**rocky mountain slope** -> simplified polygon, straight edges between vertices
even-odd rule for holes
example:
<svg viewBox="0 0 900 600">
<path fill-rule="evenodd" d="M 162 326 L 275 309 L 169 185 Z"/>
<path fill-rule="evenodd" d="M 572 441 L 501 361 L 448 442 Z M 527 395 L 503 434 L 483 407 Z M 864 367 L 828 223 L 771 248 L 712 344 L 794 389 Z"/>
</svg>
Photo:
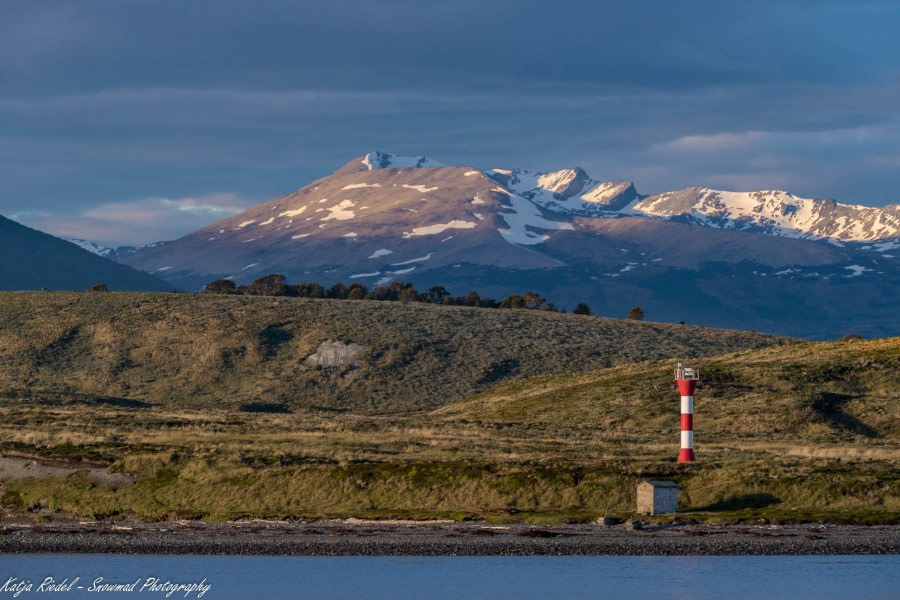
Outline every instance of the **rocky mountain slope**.
<svg viewBox="0 0 900 600">
<path fill-rule="evenodd" d="M 599 314 L 624 315 L 631 305 L 642 305 L 651 319 L 756 329 L 821 338 L 853 331 L 871 335 L 897 334 L 895 312 L 900 273 L 893 251 L 900 248 L 897 207 L 870 208 L 797 198 L 784 192 L 730 193 L 698 188 L 643 198 L 630 182 L 594 180 L 579 168 L 537 174 L 519 169 L 487 169 L 444 165 L 428 158 L 369 153 L 301 189 L 212 224 L 175 241 L 158 244 L 117 257 L 124 263 L 159 275 L 187 289 L 197 289 L 210 280 L 225 277 L 243 283 L 269 273 L 283 273 L 293 282 L 362 282 L 371 287 L 395 281 L 413 281 L 417 286 L 444 285 L 457 295 L 474 289 L 485 295 L 501 296 L 531 288 L 569 309 L 584 300 Z"/>
<path fill-rule="evenodd" d="M 63 240 L 30 228 L 0 216 L 0 290 L 38 290 L 42 288 L 60 290 L 81 290 L 96 284 L 106 283 L 110 290 L 133 290 L 165 291 L 173 289 L 173 285 L 149 274 L 106 259 Z"/>
</svg>

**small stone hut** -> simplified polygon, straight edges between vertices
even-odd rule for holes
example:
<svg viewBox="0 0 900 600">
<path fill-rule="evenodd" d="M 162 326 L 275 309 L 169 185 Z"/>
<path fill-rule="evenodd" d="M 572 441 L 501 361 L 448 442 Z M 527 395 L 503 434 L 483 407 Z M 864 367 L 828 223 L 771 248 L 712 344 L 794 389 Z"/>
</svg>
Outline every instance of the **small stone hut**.
<svg viewBox="0 0 900 600">
<path fill-rule="evenodd" d="M 637 486 L 637 513 L 651 515 L 677 512 L 678 506 L 678 487 L 675 482 L 667 481 L 645 481 Z"/>
</svg>

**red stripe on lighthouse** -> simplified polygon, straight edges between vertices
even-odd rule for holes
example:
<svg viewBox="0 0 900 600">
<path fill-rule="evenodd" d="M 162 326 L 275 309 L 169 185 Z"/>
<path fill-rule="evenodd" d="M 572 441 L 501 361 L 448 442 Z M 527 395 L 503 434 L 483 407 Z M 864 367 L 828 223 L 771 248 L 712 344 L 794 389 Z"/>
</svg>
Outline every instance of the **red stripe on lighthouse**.
<svg viewBox="0 0 900 600">
<path fill-rule="evenodd" d="M 696 388 L 696 380 L 683 380 L 679 379 L 677 382 L 681 396 L 693 396 Z"/>
<path fill-rule="evenodd" d="M 681 431 L 693 431 L 693 414 L 681 414 Z"/>
</svg>

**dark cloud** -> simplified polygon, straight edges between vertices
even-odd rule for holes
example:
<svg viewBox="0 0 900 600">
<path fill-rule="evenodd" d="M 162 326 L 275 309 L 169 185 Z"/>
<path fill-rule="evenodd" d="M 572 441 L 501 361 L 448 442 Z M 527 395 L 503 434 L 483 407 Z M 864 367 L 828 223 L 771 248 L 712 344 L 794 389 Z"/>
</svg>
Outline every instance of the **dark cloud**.
<svg viewBox="0 0 900 600">
<path fill-rule="evenodd" d="M 886 204 L 900 199 L 900 114 L 900 9 L 894 2 L 598 2 L 350 0 L 344 1 L 90 3 L 7 1 L 0 7 L 0 174 L 5 186 L 0 213 L 26 214 L 24 205 L 55 215 L 89 215 L 92 207 L 130 203 L 163 209 L 175 206 L 151 200 L 230 194 L 243 199 L 262 199 L 294 189 L 370 149 L 433 155 L 442 160 L 484 166 L 511 165 L 538 169 L 580 164 L 599 177 L 633 178 L 641 191 L 652 192 L 695 184 L 745 189 L 787 187 L 799 195 L 830 196 L 853 203 Z M 169 235 L 184 233 L 174 224 Z"/>
</svg>

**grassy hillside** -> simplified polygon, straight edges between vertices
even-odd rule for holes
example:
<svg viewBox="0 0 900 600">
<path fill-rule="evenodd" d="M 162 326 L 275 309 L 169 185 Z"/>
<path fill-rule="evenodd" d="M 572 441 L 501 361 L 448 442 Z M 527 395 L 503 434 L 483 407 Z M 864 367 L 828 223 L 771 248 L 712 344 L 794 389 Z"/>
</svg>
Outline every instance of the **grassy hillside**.
<svg viewBox="0 0 900 600">
<path fill-rule="evenodd" d="M 768 440 L 790 439 L 827 442 L 855 439 L 900 441 L 900 337 L 879 340 L 805 344 L 762 349 L 691 360 L 687 365 L 700 369 L 701 377 L 695 397 L 695 426 L 699 440 L 709 441 L 758 438 Z M 672 360 L 641 363 L 576 375 L 546 376 L 505 384 L 468 399 L 437 410 L 434 414 L 442 417 L 486 422 L 555 425 L 599 431 L 652 436 L 661 443 L 669 440 L 656 434 L 665 430 L 678 403 L 678 393 L 673 380 Z"/>
<path fill-rule="evenodd" d="M 264 403 L 282 411 L 314 407 L 375 413 L 429 409 L 460 400 L 504 381 L 544 374 L 572 373 L 649 359 L 668 357 L 688 358 L 787 343 L 787 339 L 753 333 L 517 310 L 492 310 L 383 302 L 177 294 L 41 293 L 0 293 L 0 391 L 19 398 L 38 398 L 52 394 L 122 398 L 169 406 L 234 408 L 251 403 Z M 325 341 L 353 342 L 364 347 L 358 368 L 307 366 L 304 361 Z"/>
<path fill-rule="evenodd" d="M 58 511 L 103 519 L 132 515 L 146 519 L 186 517 L 216 520 L 245 516 L 302 517 L 448 517 L 543 523 L 589 520 L 606 513 L 627 518 L 634 509 L 634 486 L 646 477 L 677 480 L 683 517 L 705 520 L 825 520 L 867 523 L 900 522 L 900 338 L 862 342 L 798 344 L 690 361 L 701 369 L 702 383 L 696 394 L 696 463 L 677 465 L 679 396 L 671 378 L 672 360 L 648 362 L 577 375 L 541 377 L 510 383 L 433 411 L 379 416 L 298 409 L 294 414 L 244 413 L 227 404 L 182 403 L 163 405 L 75 395 L 0 396 L 0 451 L 38 457 L 79 470 L 89 463 L 136 476 L 135 484 L 117 486 L 99 483 L 82 471 L 60 478 L 9 480 L 1 485 L 4 510 L 29 508 L 38 519 L 57 518 Z"/>
</svg>

